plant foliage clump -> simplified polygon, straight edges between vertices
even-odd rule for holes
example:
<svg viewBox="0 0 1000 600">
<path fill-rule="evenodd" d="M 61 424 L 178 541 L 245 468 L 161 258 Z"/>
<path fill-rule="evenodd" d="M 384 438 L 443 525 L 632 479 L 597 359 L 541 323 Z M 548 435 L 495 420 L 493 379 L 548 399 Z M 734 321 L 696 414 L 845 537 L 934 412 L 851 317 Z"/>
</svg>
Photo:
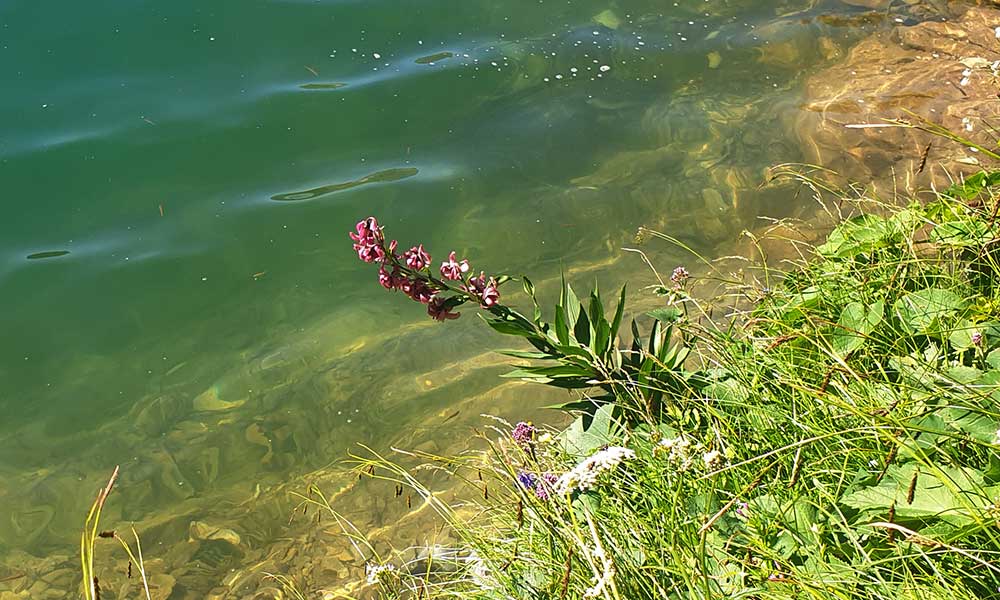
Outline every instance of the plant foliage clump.
<svg viewBox="0 0 1000 600">
<path fill-rule="evenodd" d="M 526 339 L 534 350 L 507 353 L 530 362 L 509 375 L 581 391 L 580 400 L 566 407 L 581 413 L 564 431 L 546 432 L 526 423 L 491 439 L 485 463 L 448 459 L 439 465 L 475 483 L 470 473 L 488 470 L 494 492 L 471 521 L 459 518 L 451 505 L 432 503 L 462 536 L 473 558 L 443 579 L 398 568 L 377 579 L 387 595 L 419 593 L 423 597 L 548 599 L 579 598 L 804 598 L 927 599 L 1000 597 L 1000 232 L 995 175 L 987 173 L 937 195 L 931 203 L 893 207 L 873 204 L 840 224 L 772 289 L 758 289 L 751 306 L 739 309 L 724 324 L 694 317 L 704 308 L 677 285 L 668 307 L 654 312 L 648 337 L 633 323 L 628 343 L 620 332 L 625 306 L 624 289 L 610 319 L 596 290 L 582 303 L 565 283 L 552 323 L 544 321 L 537 302 L 530 318 L 503 307 L 491 308 L 487 321 L 497 331 Z M 431 499 L 431 492 L 380 458 L 358 468 L 383 467 Z M 525 279 L 525 290 L 534 301 L 534 287 Z"/>
</svg>

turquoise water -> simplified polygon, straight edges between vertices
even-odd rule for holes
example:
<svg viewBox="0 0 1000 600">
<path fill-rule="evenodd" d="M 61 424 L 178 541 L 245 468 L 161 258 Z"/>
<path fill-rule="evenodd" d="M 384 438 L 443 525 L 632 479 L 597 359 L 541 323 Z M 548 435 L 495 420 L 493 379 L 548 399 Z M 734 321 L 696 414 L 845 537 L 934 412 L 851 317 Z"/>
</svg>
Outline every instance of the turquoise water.
<svg viewBox="0 0 1000 600">
<path fill-rule="evenodd" d="M 642 224 L 668 232 L 709 255 L 720 254 L 759 215 L 794 215 L 801 201 L 757 190 L 767 166 L 801 157 L 791 128 L 804 75 L 882 21 L 870 18 L 854 28 L 819 16 L 861 11 L 838 2 L 686 0 L 668 3 L 637 0 L 509 3 L 345 1 L 118 2 L 7 2 L 0 6 L 0 116 L 0 207 L 0 415 L 0 552 L 7 567 L 48 556 L 71 562 L 77 532 L 93 494 L 116 463 L 123 466 L 122 482 L 108 518 L 135 521 L 159 552 L 187 542 L 190 520 L 225 521 L 259 549 L 281 534 L 286 498 L 276 487 L 340 459 L 360 440 L 378 447 L 427 438 L 461 440 L 479 412 L 536 412 L 540 392 L 493 392 L 501 360 L 487 353 L 496 343 L 471 315 L 442 327 L 426 320 L 420 307 L 384 292 L 353 254 L 346 234 L 358 219 L 373 214 L 404 244 L 424 242 L 440 260 L 453 248 L 480 268 L 550 280 L 564 267 L 578 280 L 613 285 L 632 275 L 649 277 L 640 261 L 621 252 Z M 219 559 L 187 574 L 168 561 L 180 583 L 170 598 L 203 597 L 232 565 Z M 648 248 L 664 272 L 686 258 L 678 249 Z M 362 523 L 380 523 L 362 508 L 356 511 Z"/>
</svg>

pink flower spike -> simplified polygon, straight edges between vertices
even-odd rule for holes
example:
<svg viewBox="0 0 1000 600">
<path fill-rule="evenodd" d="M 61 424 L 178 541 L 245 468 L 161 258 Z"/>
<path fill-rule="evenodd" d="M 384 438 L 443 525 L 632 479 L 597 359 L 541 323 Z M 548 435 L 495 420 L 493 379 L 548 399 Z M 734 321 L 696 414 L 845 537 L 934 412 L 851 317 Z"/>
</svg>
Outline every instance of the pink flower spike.
<svg viewBox="0 0 1000 600">
<path fill-rule="evenodd" d="M 384 266 L 380 266 L 378 276 L 379 284 L 387 290 L 393 290 L 397 288 L 398 270 L 394 269 L 392 274 L 387 271 Z"/>
<path fill-rule="evenodd" d="M 497 304 L 500 300 L 500 296 L 496 279 L 491 277 L 483 289 L 481 296 L 481 306 L 487 309 Z"/>
<path fill-rule="evenodd" d="M 384 238 L 382 230 L 377 221 L 374 217 L 369 217 L 356 223 L 355 232 L 349 233 L 349 237 L 354 241 L 353 247 L 362 261 L 370 263 L 383 261 L 385 257 L 384 242 Z"/>
<path fill-rule="evenodd" d="M 460 317 L 460 313 L 451 312 L 446 306 L 446 300 L 438 296 L 434 296 L 428 304 L 427 314 L 438 321 L 452 320 Z"/>
<path fill-rule="evenodd" d="M 435 290 L 428 286 L 426 282 L 421 279 L 405 280 L 405 282 L 400 288 L 405 294 L 413 300 L 421 303 L 428 304 L 436 294 Z"/>
<path fill-rule="evenodd" d="M 485 287 L 486 283 L 485 275 L 482 271 L 478 277 L 470 277 L 466 285 L 462 286 L 464 290 L 475 297 L 480 298 Z"/>
<path fill-rule="evenodd" d="M 420 270 L 426 267 L 430 264 L 431 258 L 429 254 L 424 249 L 423 244 L 412 248 L 403 255 L 406 265 L 410 268 L 416 270 Z"/>
<path fill-rule="evenodd" d="M 457 263 L 456 258 L 456 254 L 453 250 L 449 255 L 448 261 L 442 263 L 440 270 L 442 276 L 446 279 L 454 281 L 458 281 L 462 279 L 462 275 L 470 270 L 467 258 Z"/>
</svg>

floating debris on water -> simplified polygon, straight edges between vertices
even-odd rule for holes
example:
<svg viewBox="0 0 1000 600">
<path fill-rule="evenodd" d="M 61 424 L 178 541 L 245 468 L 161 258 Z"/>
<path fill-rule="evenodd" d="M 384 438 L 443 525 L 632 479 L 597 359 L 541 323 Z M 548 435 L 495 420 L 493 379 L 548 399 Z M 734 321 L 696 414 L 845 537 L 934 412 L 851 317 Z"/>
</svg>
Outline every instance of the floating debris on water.
<svg viewBox="0 0 1000 600">
<path fill-rule="evenodd" d="M 65 250 L 59 250 L 57 251 L 47 251 L 35 253 L 28 255 L 25 259 L 32 260 L 54 258 L 64 256 L 70 254 L 70 252 Z"/>
<path fill-rule="evenodd" d="M 281 194 L 272 196 L 272 200 L 281 201 L 302 201 L 368 184 L 389 182 L 396 181 L 414 176 L 419 172 L 417 168 L 410 167 L 387 169 L 373 173 L 352 181 L 322 186 L 308 190 Z"/>
<path fill-rule="evenodd" d="M 602 25 L 612 30 L 616 30 L 621 24 L 620 18 L 610 9 L 606 9 L 593 17 L 592 21 L 597 24 Z"/>
<path fill-rule="evenodd" d="M 303 84 L 299 86 L 301 89 L 310 90 L 331 90 L 345 87 L 349 84 L 340 82 L 335 82 L 331 83 L 313 83 Z"/>
<path fill-rule="evenodd" d="M 450 58 L 455 55 L 449 51 L 444 51 L 415 59 L 414 63 L 423 65 L 432 64 L 439 61 Z"/>
</svg>

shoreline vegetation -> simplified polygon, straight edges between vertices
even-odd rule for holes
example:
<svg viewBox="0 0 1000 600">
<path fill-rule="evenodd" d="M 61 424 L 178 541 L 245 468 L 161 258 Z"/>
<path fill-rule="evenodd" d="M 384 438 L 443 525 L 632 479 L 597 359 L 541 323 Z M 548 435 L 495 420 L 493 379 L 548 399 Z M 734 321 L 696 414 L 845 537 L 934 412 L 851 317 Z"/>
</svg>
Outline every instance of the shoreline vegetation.
<svg viewBox="0 0 1000 600">
<path fill-rule="evenodd" d="M 618 336 L 625 312 L 623 291 L 611 317 L 596 290 L 582 302 L 565 283 L 551 323 L 544 320 L 528 280 L 523 283 L 535 306 L 531 319 L 503 305 L 494 285 L 509 278 L 469 279 L 451 256 L 440 268 L 444 280 L 437 278 L 422 246 L 397 258 L 374 220 L 360 222 L 355 247 L 365 262 L 379 262 L 382 284 L 427 304 L 432 317 L 470 302 L 480 304 L 491 328 L 526 340 L 535 350 L 503 352 L 526 363 L 508 375 L 562 388 L 584 390 L 578 402 L 560 407 L 580 416 L 565 430 L 496 421 L 481 436 L 487 451 L 460 457 L 402 453 L 424 464 L 407 469 L 376 453 L 357 460 L 357 474 L 386 480 L 427 502 L 464 543 L 460 548 L 427 548 L 379 556 L 360 531 L 344 530 L 370 559 L 367 582 L 384 598 L 979 598 L 1000 597 L 998 516 L 1000 512 L 1000 264 L 998 220 L 1000 175 L 985 170 L 925 200 L 881 201 L 864 194 L 851 196 L 801 173 L 795 175 L 838 224 L 818 247 L 800 248 L 803 258 L 778 267 L 760 261 L 739 280 L 717 273 L 733 302 L 724 318 L 712 318 L 709 307 L 687 293 L 689 273 L 681 266 L 657 290 L 666 305 L 645 315 L 652 327 L 631 326 L 632 336 Z M 460 502 L 444 502 L 420 481 L 423 470 L 444 470 L 470 490 Z"/>
</svg>

